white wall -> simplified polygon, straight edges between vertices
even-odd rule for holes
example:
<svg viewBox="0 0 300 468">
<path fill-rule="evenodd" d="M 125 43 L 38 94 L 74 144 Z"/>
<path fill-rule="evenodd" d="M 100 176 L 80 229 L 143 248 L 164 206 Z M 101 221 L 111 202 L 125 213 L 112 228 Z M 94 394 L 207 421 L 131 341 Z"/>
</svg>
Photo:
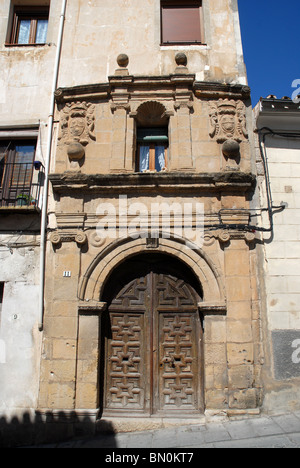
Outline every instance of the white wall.
<svg viewBox="0 0 300 468">
<path fill-rule="evenodd" d="M 11 242 L 17 238 L 20 243 L 20 236 L 7 236 L 1 235 L 0 258 L 0 281 L 4 283 L 4 294 L 0 320 L 0 410 L 2 415 L 15 415 L 30 408 L 36 408 L 39 374 L 40 344 L 41 337 L 38 328 L 38 300 L 39 296 L 38 275 L 39 248 L 35 247 L 10 248 L 4 246 L 7 242 Z M 29 243 L 36 242 L 35 236 L 26 236 L 21 240 Z"/>
</svg>

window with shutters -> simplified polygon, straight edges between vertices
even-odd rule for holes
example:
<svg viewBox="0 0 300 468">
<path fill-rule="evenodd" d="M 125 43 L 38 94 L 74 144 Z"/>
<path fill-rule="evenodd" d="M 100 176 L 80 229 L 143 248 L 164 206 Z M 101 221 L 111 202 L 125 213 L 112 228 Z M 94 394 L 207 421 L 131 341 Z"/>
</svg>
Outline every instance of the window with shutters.
<svg viewBox="0 0 300 468">
<path fill-rule="evenodd" d="M 204 42 L 203 37 L 202 14 L 202 1 L 196 0 L 187 0 L 183 1 L 175 0 L 161 0 L 161 42 L 163 45 L 176 44 L 200 44 Z"/>
</svg>

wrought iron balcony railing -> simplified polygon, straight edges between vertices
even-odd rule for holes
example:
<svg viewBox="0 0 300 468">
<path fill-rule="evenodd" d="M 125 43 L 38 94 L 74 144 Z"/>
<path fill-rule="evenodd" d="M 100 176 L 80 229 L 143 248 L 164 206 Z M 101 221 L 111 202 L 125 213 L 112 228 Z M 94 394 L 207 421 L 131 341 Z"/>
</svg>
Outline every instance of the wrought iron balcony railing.
<svg viewBox="0 0 300 468">
<path fill-rule="evenodd" d="M 44 166 L 39 162 L 32 163 L 22 163 L 18 162 L 6 163 L 0 168 L 0 207 L 14 208 L 31 207 L 39 209 L 41 202 L 41 191 L 44 184 Z"/>
</svg>

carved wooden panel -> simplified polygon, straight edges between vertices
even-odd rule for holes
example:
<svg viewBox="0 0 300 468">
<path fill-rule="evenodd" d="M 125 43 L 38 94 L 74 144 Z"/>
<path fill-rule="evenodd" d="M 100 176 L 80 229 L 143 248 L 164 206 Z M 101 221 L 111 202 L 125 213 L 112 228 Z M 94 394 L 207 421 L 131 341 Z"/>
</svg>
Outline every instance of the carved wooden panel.
<svg viewBox="0 0 300 468">
<path fill-rule="evenodd" d="M 149 289 L 149 279 L 147 276 L 143 278 L 139 278 L 132 281 L 121 290 L 121 291 L 112 302 L 112 306 L 114 309 L 116 305 L 118 309 L 125 309 L 127 310 L 133 307 L 137 307 L 145 309 L 146 299 L 146 294 Z"/>
<path fill-rule="evenodd" d="M 199 299 L 190 285 L 172 275 L 149 272 L 146 276 L 129 281 L 113 299 L 109 308 L 110 335 L 107 341 L 106 360 L 105 411 L 133 414 L 137 412 L 146 414 L 157 413 L 171 414 L 180 412 L 185 413 L 199 411 L 201 407 L 201 351 L 200 341 L 202 332 L 197 305 Z"/>
<path fill-rule="evenodd" d="M 177 309 L 179 309 L 185 306 L 189 306 L 195 308 L 196 303 L 195 298 L 192 294 L 191 288 L 181 279 L 174 278 L 168 275 L 164 275 L 156 274 L 154 280 L 154 287 L 156 291 L 155 297 L 156 299 L 156 306 L 159 308 L 171 307 Z"/>
<path fill-rule="evenodd" d="M 112 312 L 110 315 L 112 336 L 109 342 L 108 353 L 109 358 L 107 368 L 106 405 L 107 408 L 131 410 L 134 409 L 144 409 L 145 369 L 145 365 L 144 358 L 145 354 L 144 345 L 144 314 L 116 313 Z"/>
<path fill-rule="evenodd" d="M 166 313 L 159 316 L 159 340 L 160 342 L 158 386 L 159 394 L 158 409 L 169 412 L 173 410 L 197 410 L 198 400 L 197 374 L 201 372 L 198 368 L 196 330 L 196 317 L 195 313 Z"/>
</svg>

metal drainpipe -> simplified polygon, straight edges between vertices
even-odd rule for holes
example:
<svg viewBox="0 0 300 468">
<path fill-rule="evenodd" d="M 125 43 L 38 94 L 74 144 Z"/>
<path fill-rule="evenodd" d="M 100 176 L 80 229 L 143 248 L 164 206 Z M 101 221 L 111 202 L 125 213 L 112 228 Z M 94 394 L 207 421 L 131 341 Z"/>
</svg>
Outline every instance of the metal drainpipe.
<svg viewBox="0 0 300 468">
<path fill-rule="evenodd" d="M 45 173 L 44 190 L 41 214 L 41 229 L 40 252 L 40 283 L 39 306 L 39 322 L 38 326 L 40 331 L 43 331 L 44 306 L 44 294 L 45 272 L 46 239 L 47 219 L 48 194 L 49 176 L 49 171 L 51 151 L 52 142 L 53 126 L 55 103 L 55 93 L 57 86 L 58 77 L 63 35 L 64 24 L 67 0 L 62 0 L 62 7 L 60 17 L 60 21 L 54 69 L 53 83 L 52 85 L 51 96 L 50 111 L 48 119 L 48 128 L 47 149 L 45 165 Z"/>
</svg>

